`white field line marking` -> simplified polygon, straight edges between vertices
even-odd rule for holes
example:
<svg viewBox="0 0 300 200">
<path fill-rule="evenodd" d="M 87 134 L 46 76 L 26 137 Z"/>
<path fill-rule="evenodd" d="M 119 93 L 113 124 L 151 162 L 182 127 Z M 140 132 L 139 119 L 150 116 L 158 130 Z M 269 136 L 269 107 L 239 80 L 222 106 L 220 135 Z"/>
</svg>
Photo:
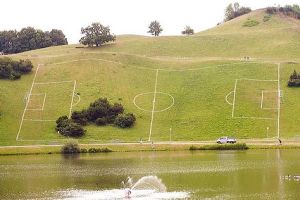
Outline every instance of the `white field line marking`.
<svg viewBox="0 0 300 200">
<path fill-rule="evenodd" d="M 264 95 L 264 91 L 262 89 L 261 100 L 261 109 L 263 109 L 263 105 Z"/>
<path fill-rule="evenodd" d="M 22 116 L 20 124 L 16 138 L 16 142 L 19 138 L 20 132 L 22 127 L 26 111 L 27 108 L 29 103 L 29 98 L 28 99 L 26 102 L 26 103 Z M 39 71 L 40 64 L 38 64 L 34 77 L 32 83 L 29 93 L 29 96 L 30 97 L 32 92 L 35 81 L 37 75 L 38 69 Z"/>
<path fill-rule="evenodd" d="M 76 106 L 81 100 L 80 94 L 79 96 L 77 93 L 75 93 L 78 98 L 77 102 L 72 105 L 72 107 Z"/>
<path fill-rule="evenodd" d="M 257 82 L 264 81 L 268 82 L 268 81 L 272 82 L 276 82 L 279 80 L 274 80 L 260 79 L 253 79 L 245 78 L 241 78 L 237 80 L 239 80 L 253 81 L 259 81 Z"/>
<path fill-rule="evenodd" d="M 42 96 L 43 95 L 44 96 L 43 105 L 42 104 L 41 108 L 28 108 L 25 110 L 44 110 L 45 99 L 46 97 L 46 93 L 35 93 L 37 94 L 32 94 L 29 96 Z M 30 98 L 32 97 L 27 98 L 29 99 L 28 102 L 30 102 Z"/>
<path fill-rule="evenodd" d="M 42 119 L 25 119 L 23 120 L 30 121 L 34 121 L 41 122 L 46 121 L 44 122 L 51 121 L 57 121 L 55 120 L 50 120 L 44 119 L 46 120 Z"/>
<path fill-rule="evenodd" d="M 148 110 L 141 107 L 137 105 L 136 100 L 139 96 L 150 94 L 154 94 L 154 92 L 145 92 L 147 93 L 142 93 L 135 96 L 133 100 L 133 104 L 139 109 L 143 111 L 150 112 L 152 112 L 152 110 Z M 155 92 L 158 94 L 163 94 L 169 96 L 172 100 L 172 102 L 168 107 L 161 110 L 156 110 L 153 112 L 161 112 L 165 111 L 169 109 L 174 105 L 175 101 L 175 100 L 173 96 L 167 93 L 159 92 Z"/>
<path fill-rule="evenodd" d="M 277 91 L 267 90 L 262 90 L 262 94 L 261 105 L 261 109 L 266 110 L 277 110 L 277 108 L 269 108 L 263 107 L 264 99 L 264 94 L 267 93 L 277 93 Z M 276 98 L 277 100 L 277 97 Z"/>
<path fill-rule="evenodd" d="M 228 97 L 235 91 L 232 91 L 228 93 L 225 98 L 226 102 L 230 105 L 233 105 L 233 103 L 231 103 L 228 101 Z"/>
<path fill-rule="evenodd" d="M 46 94 L 45 92 L 44 96 L 42 108 L 43 111 L 44 109 L 44 107 L 46 98 Z"/>
<path fill-rule="evenodd" d="M 234 94 L 233 101 L 232 105 L 233 103 L 232 108 L 232 119 L 234 116 L 235 102 L 236 98 L 236 94 L 237 84 L 238 80 L 236 78 L 235 82 L 234 91 L 233 90 Z"/>
<path fill-rule="evenodd" d="M 56 81 L 54 82 L 38 82 L 34 83 L 37 85 L 46 84 L 54 84 L 67 83 L 74 82 L 72 81 Z"/>
<path fill-rule="evenodd" d="M 71 101 L 69 115 L 69 119 L 71 117 L 73 104 L 74 97 L 76 86 L 76 79 L 74 82 L 74 87 L 73 88 Z"/>
<path fill-rule="evenodd" d="M 155 81 L 154 94 L 153 99 L 151 119 L 149 133 L 149 137 L 148 141 L 151 141 L 151 137 L 152 133 L 153 122 L 155 107 L 156 96 L 157 90 L 158 74 L 159 70 L 157 68 L 156 73 L 156 77 Z"/>
<path fill-rule="evenodd" d="M 257 119 L 270 120 L 277 120 L 273 118 L 257 117 L 249 117 L 241 116 L 239 117 L 232 117 L 235 118 L 248 119 Z"/>
<path fill-rule="evenodd" d="M 280 117 L 281 101 L 280 97 L 281 99 L 280 95 L 281 97 L 280 93 L 281 89 L 280 91 L 280 63 L 278 63 L 278 95 L 277 93 L 278 97 L 277 96 L 278 100 L 278 103 L 277 101 L 278 106 L 278 110 L 277 125 L 277 137 L 280 138 Z"/>
</svg>

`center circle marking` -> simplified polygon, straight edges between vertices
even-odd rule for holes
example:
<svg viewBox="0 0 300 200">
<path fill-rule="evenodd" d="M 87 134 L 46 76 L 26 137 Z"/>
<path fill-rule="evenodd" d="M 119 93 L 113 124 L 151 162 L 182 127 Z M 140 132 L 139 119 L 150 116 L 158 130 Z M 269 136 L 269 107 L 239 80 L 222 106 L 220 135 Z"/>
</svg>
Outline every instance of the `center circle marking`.
<svg viewBox="0 0 300 200">
<path fill-rule="evenodd" d="M 135 96 L 133 100 L 134 105 L 139 109 L 147 112 L 161 112 L 165 111 L 169 109 L 174 105 L 175 101 L 173 96 L 167 93 L 160 92 L 156 92 L 156 94 L 162 94 L 170 97 L 172 101 L 172 103 L 166 108 L 159 110 L 153 110 L 155 111 L 145 109 L 141 107 L 136 103 L 136 99 L 141 96 L 150 94 L 154 94 L 154 92 L 148 92 L 146 93 L 142 93 Z"/>
</svg>

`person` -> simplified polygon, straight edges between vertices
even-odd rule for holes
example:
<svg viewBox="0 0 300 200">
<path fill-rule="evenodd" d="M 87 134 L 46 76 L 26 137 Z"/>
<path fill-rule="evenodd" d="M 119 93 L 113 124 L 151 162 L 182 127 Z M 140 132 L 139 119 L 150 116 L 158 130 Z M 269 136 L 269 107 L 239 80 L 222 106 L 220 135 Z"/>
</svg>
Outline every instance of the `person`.
<svg viewBox="0 0 300 200">
<path fill-rule="evenodd" d="M 126 198 L 130 198 L 131 193 L 131 189 L 127 188 L 129 189 L 126 189 Z"/>
</svg>

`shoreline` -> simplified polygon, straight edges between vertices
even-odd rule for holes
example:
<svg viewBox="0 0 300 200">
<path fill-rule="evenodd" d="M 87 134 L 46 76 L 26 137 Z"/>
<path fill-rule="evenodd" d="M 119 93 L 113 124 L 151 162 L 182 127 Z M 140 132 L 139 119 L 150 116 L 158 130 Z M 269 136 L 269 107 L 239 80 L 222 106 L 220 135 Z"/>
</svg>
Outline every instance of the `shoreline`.
<svg viewBox="0 0 300 200">
<path fill-rule="evenodd" d="M 198 148 L 214 146 L 217 144 L 215 142 L 207 141 L 202 142 L 168 142 L 146 143 L 114 143 L 92 144 L 79 144 L 80 148 L 84 149 L 97 148 L 107 148 L 115 152 L 132 152 L 155 151 L 191 151 L 189 147 L 193 146 Z M 53 145 L 34 145 L 12 146 L 0 146 L 0 156 L 19 155 L 27 155 L 50 154 L 61 154 L 62 144 L 57 144 Z M 274 141 L 270 142 L 262 141 L 258 141 L 246 142 L 241 140 L 240 143 L 246 143 L 247 147 L 249 147 L 249 150 L 270 149 L 300 149 L 300 142 L 284 142 L 280 145 Z M 211 150 L 193 150 L 196 151 L 213 151 Z M 216 151 L 227 151 L 225 150 L 213 150 Z M 243 150 L 234 150 L 237 151 L 245 151 Z"/>
</svg>

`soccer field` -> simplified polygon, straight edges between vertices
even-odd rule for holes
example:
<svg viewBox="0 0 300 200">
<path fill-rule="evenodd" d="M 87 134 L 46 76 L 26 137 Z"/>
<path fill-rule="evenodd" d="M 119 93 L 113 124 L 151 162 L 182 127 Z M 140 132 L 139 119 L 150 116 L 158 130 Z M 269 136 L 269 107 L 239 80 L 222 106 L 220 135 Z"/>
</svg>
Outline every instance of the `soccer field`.
<svg viewBox="0 0 300 200">
<path fill-rule="evenodd" d="M 59 58 L 42 64 L 35 72 L 31 87 L 26 90 L 24 99 L 28 102 L 23 111 L 23 117 L 16 135 L 17 141 L 59 141 L 65 139 L 55 132 L 55 120 L 62 115 L 69 116 L 72 111 L 79 110 L 86 107 L 97 98 L 106 97 L 113 102 L 121 102 L 125 107 L 127 112 L 131 112 L 137 114 L 137 122 L 134 128 L 128 129 L 121 129 L 111 126 L 100 127 L 92 125 L 86 126 L 87 134 L 80 140 L 85 141 L 112 142 L 117 141 L 125 142 L 149 141 L 183 141 L 210 140 L 224 135 L 228 135 L 240 138 L 270 138 L 277 137 L 280 132 L 279 120 L 281 99 L 284 92 L 278 83 L 278 72 L 279 68 L 277 64 L 260 62 L 228 61 L 183 62 L 163 61 L 153 60 L 131 56 L 105 54 L 100 56 L 92 54 L 78 59 L 73 59 L 72 56 Z"/>
</svg>

